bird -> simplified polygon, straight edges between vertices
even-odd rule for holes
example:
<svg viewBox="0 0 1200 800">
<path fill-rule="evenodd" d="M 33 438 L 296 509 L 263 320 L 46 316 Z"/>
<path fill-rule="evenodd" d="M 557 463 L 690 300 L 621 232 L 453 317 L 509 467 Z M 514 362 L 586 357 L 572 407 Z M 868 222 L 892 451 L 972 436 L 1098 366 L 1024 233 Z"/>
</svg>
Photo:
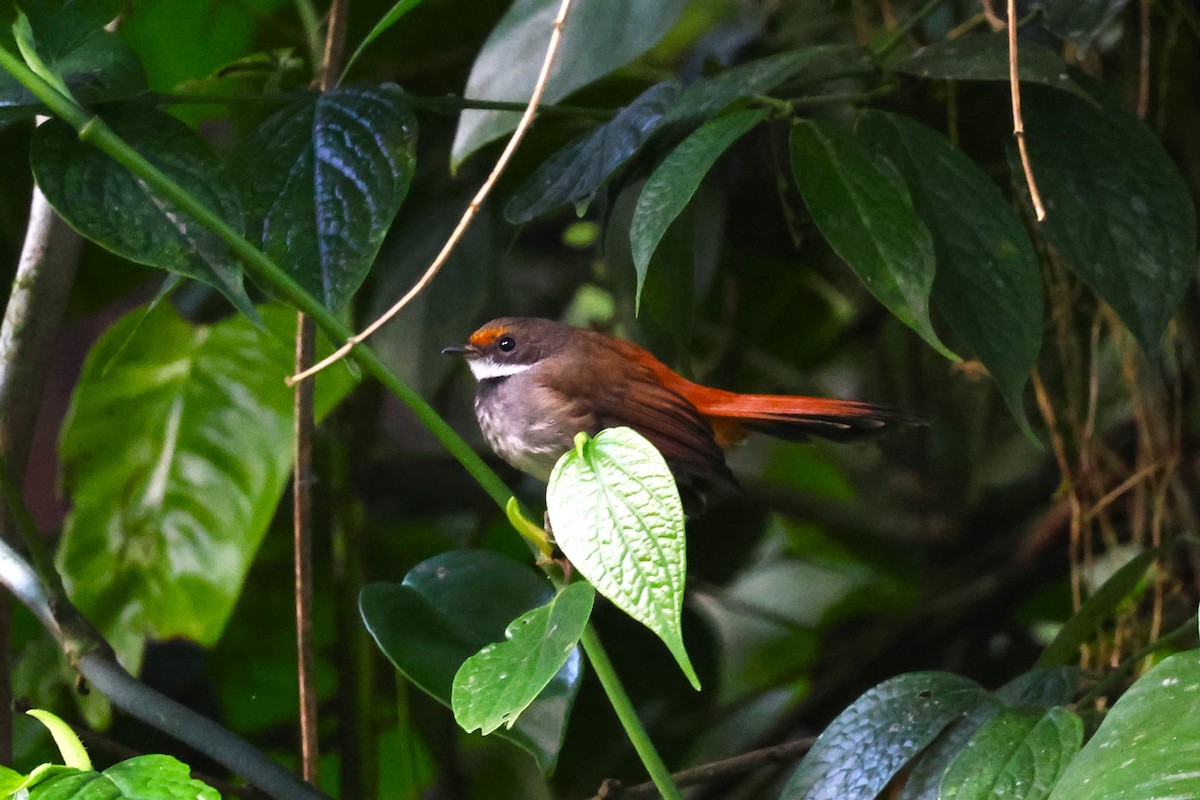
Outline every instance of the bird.
<svg viewBox="0 0 1200 800">
<path fill-rule="evenodd" d="M 674 475 L 689 516 L 702 509 L 714 493 L 739 486 L 725 460 L 725 452 L 755 432 L 795 442 L 816 437 L 845 443 L 899 427 L 923 424 L 918 417 L 896 408 L 853 400 L 766 394 L 743 394 L 697 384 L 681 376 L 637 344 L 599 332 L 541 318 L 501 317 L 488 322 L 472 333 L 466 343 L 444 347 L 442 353 L 463 356 L 478 385 L 474 408 L 483 437 L 494 452 L 508 464 L 545 482 L 559 459 L 570 450 L 579 431 L 593 436 L 603 429 L 624 426 L 634 429 L 657 447 Z"/>
</svg>

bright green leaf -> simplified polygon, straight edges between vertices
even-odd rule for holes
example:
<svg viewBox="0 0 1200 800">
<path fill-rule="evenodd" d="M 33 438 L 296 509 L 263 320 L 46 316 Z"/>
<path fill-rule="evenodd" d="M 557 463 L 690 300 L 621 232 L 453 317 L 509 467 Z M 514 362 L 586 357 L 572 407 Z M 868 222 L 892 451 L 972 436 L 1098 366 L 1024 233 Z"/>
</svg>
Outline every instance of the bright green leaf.
<svg viewBox="0 0 1200 800">
<path fill-rule="evenodd" d="M 292 465 L 292 392 L 283 381 L 292 372 L 296 313 L 279 307 L 260 308 L 265 331 L 241 316 L 210 326 L 189 326 L 165 303 L 146 318 L 136 309 L 112 326 L 91 350 L 76 386 L 60 442 L 64 488 L 74 504 L 65 525 L 57 560 L 72 599 L 116 647 L 126 666 L 136 671 L 144 637 L 185 636 L 206 645 L 216 641 L 240 593 L 242 582 L 279 500 Z M 317 416 L 324 416 L 353 385 L 347 369 L 340 366 L 317 379 Z M 110 356 L 120 346 L 125 351 L 115 363 Z M 132 339 L 127 331 L 141 323 Z"/>
<path fill-rule="evenodd" d="M 0 766 L 0 796 L 6 797 L 10 795 L 22 786 L 27 777 L 8 767 Z"/>
<path fill-rule="evenodd" d="M 868 146 L 892 163 L 904 178 L 917 211 L 933 237 L 938 264 L 931 299 L 957 335 L 975 352 L 994 379 L 1019 425 L 1032 437 L 1022 399 L 1030 368 L 1035 364 L 1042 340 L 1043 322 L 1042 273 L 1029 237 L 1002 194 L 984 172 L 940 134 L 904 116 L 872 111 L 864 114 L 855 130 Z"/>
<path fill-rule="evenodd" d="M 1042 800 L 1047 797 L 1069 762 L 1079 750 L 1083 735 L 1083 724 L 1079 717 L 1064 708 L 1057 707 L 1048 710 L 1041 716 L 1005 709 L 990 718 L 975 734 L 949 765 L 941 780 L 939 800 L 991 800 L 998 797 L 1007 800 Z"/>
<path fill-rule="evenodd" d="M 987 693 L 973 681 L 953 674 L 938 672 L 918 672 L 897 676 L 869 690 L 838 716 L 820 736 L 790 778 L 781 795 L 781 800 L 838 800 L 875 797 L 909 761 L 926 747 L 948 726 L 976 707 L 989 701 Z"/>
<path fill-rule="evenodd" d="M 577 582 L 562 589 L 551 601 L 520 616 L 505 629 L 505 641 L 488 645 L 465 661 L 454 677 L 451 703 L 457 722 L 467 732 L 479 729 L 485 736 L 503 725 L 510 730 L 521 714 L 538 696 L 564 665 L 574 649 L 589 619 L 594 599 L 594 590 L 587 583 Z"/>
<path fill-rule="evenodd" d="M 338 88 L 306 98 L 272 115 L 244 140 L 228 166 L 229 179 L 240 188 L 250 239 L 328 308 L 338 310 L 345 306 L 367 275 L 409 187 L 415 165 L 416 121 L 397 85 L 385 84 L 371 87 Z"/>
<path fill-rule="evenodd" d="M 91 771 L 58 776 L 37 785 L 29 794 L 29 800 L 221 800 L 220 794 L 212 787 L 191 777 L 189 767 L 173 758 L 163 755 L 143 755 L 121 762 L 100 773 Z"/>
<path fill-rule="evenodd" d="M 449 708 L 454 677 L 465 661 L 486 646 L 504 639 L 506 627 L 517 617 L 550 601 L 555 594 L 549 582 L 534 570 L 490 551 L 450 551 L 426 560 L 408 572 L 402 584 L 374 583 L 363 588 L 358 605 L 365 625 L 382 651 L 410 681 Z M 494 735 L 510 740 L 534 756 L 539 768 L 546 773 L 554 771 L 569 715 L 582 677 L 583 658 L 576 650 L 532 704 L 520 715 L 511 730 L 499 729 Z"/>
<path fill-rule="evenodd" d="M 31 150 L 31 163 L 37 183 L 55 209 L 78 232 L 116 254 L 133 261 L 194 278 L 219 289 L 241 312 L 253 316 L 253 308 L 243 286 L 242 265 L 227 245 L 212 232 L 154 192 L 145 183 L 93 145 L 82 141 L 73 127 L 54 118 L 36 129 Z M 191 129 L 163 111 L 128 103 L 105 112 L 105 120 L 119 137 L 237 230 L 242 231 L 242 212 L 235 188 L 221 179 L 218 159 L 206 141 Z"/>
<path fill-rule="evenodd" d="M 1133 116 L 1109 107 L 1099 108 L 1075 97 L 1031 87 L 1023 96 L 1026 136 L 1032 169 L 1048 214 L 1040 229 L 1065 263 L 1118 313 L 1145 351 L 1153 355 L 1168 324 L 1180 304 L 1196 269 L 1197 237 L 1195 204 L 1178 169 L 1150 128 Z M 1022 174 L 1012 147 L 1009 154 L 1016 179 L 1023 182 Z"/>
<path fill-rule="evenodd" d="M 559 459 L 549 479 L 546 501 L 556 543 L 573 565 L 602 595 L 657 634 L 669 649 L 696 690 L 700 683 L 687 655 L 682 638 L 682 606 L 686 574 L 686 553 L 683 508 L 674 478 L 661 454 L 650 442 L 629 427 L 601 431 L 593 440 L 580 433 L 574 448 Z"/>
<path fill-rule="evenodd" d="M 852 268 L 871 293 L 900 319 L 924 338 L 934 349 L 951 359 L 958 359 L 938 338 L 929 317 L 929 299 L 935 275 L 934 243 L 929 231 L 914 211 L 912 200 L 899 177 L 874 160 L 854 137 L 831 122 L 802 120 L 793 126 L 791 137 L 792 168 L 797 185 L 814 221 L 836 253 Z"/>
<path fill-rule="evenodd" d="M 1007 36 L 1003 32 L 962 36 L 957 38 L 940 40 L 917 51 L 895 66 L 899 71 L 935 80 L 1008 82 L 1010 78 Z M 1089 97 L 1069 76 L 1066 65 L 1057 52 L 1036 42 L 1024 40 L 1020 43 L 1018 64 L 1021 83 L 1036 83 L 1075 93 L 1082 97 Z"/>
<path fill-rule="evenodd" d="M 557 57 L 552 65 L 543 98 L 544 103 L 555 103 L 637 57 L 657 42 L 674 22 L 686 4 L 684 0 L 660 0 L 650 3 L 639 0 L 574 0 L 565 21 Z M 474 99 L 519 102 L 528 102 L 544 59 L 560 0 L 516 0 L 493 30 L 474 61 L 464 96 Z M 455 169 L 474 151 L 516 128 L 519 112 L 466 110 L 461 115 L 452 150 L 451 163 Z"/>
<path fill-rule="evenodd" d="M 766 112 L 757 110 L 732 113 L 707 122 L 676 147 L 653 172 L 639 195 L 630 230 L 631 249 L 637 276 L 635 306 L 640 307 L 641 295 L 651 257 L 668 228 L 694 195 L 701 181 L 718 158 L 738 139 L 766 117 Z"/>
<path fill-rule="evenodd" d="M 616 114 L 612 119 L 569 144 L 546 160 L 514 194 L 505 209 L 505 219 L 514 224 L 526 222 L 569 203 L 587 204 L 596 192 L 619 167 L 631 159 L 660 127 L 665 114 L 678 94 L 680 86 L 674 81 L 667 81 L 653 86 Z"/>
<path fill-rule="evenodd" d="M 49 730 L 61 754 L 64 765 L 75 769 L 87 771 L 92 770 L 92 764 L 87 752 L 75 731 L 64 721 L 50 712 L 38 709 L 30 709 L 25 713 L 41 722 Z"/>
<path fill-rule="evenodd" d="M 1069 766 L 1051 795 L 1051 800 L 1195 800 L 1200 797 L 1200 650 L 1192 650 L 1166 659 L 1140 678 L 1117 702 L 1105 717 L 1096 733 Z"/>
</svg>

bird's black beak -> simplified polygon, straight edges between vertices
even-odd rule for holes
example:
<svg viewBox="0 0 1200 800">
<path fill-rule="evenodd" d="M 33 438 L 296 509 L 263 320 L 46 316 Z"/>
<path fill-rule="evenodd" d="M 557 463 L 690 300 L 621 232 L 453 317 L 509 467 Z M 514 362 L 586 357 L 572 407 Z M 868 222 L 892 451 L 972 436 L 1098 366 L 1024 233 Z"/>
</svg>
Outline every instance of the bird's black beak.
<svg viewBox="0 0 1200 800">
<path fill-rule="evenodd" d="M 441 354 L 457 355 L 461 355 L 465 356 L 470 355 L 476 355 L 477 353 L 474 347 L 468 344 L 458 344 L 444 347 Z"/>
</svg>

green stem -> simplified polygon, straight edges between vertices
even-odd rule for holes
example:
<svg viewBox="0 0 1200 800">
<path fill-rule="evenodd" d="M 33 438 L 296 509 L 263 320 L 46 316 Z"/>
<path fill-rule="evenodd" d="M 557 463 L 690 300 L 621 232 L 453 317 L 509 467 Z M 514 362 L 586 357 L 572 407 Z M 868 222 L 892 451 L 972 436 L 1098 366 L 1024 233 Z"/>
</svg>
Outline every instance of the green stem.
<svg viewBox="0 0 1200 800">
<path fill-rule="evenodd" d="M 579 641 L 628 737 L 646 768 L 653 783 L 665 800 L 682 800 L 682 796 L 677 788 L 669 771 L 655 748 L 637 715 L 636 710 L 626 692 L 593 627 L 588 625 Z"/>
<path fill-rule="evenodd" d="M 897 46 L 919 25 L 931 14 L 947 1 L 945 0 L 930 0 L 924 6 L 919 9 L 897 29 L 877 48 L 872 53 L 877 60 L 881 59 L 889 53 Z"/>
<path fill-rule="evenodd" d="M 312 317 L 329 338 L 340 345 L 354 333 L 275 263 L 227 224 L 224 220 L 139 154 L 111 130 L 103 120 L 90 114 L 71 99 L 61 94 L 6 49 L 0 47 L 0 64 L 46 104 L 48 108 L 78 131 L 80 139 L 93 144 L 222 239 L 242 261 L 247 271 L 288 300 L 299 310 Z M 421 422 L 464 467 L 503 511 L 512 493 L 475 451 L 447 424 L 427 402 L 386 366 L 373 350 L 360 344 L 352 353 L 357 362 L 411 409 Z"/>
</svg>

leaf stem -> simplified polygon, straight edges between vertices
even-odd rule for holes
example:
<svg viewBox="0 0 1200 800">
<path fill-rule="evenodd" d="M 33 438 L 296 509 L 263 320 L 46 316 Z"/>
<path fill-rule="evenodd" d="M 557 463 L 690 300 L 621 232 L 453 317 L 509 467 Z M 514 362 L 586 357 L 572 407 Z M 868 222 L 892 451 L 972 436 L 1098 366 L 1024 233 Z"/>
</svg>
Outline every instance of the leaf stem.
<svg viewBox="0 0 1200 800">
<path fill-rule="evenodd" d="M 601 684 L 629 739 L 658 791 L 665 800 L 682 800 L 682 796 L 677 788 L 669 771 L 655 748 L 637 715 L 636 711 L 601 643 L 593 627 L 589 624 L 581 637 L 580 642 Z"/>
<path fill-rule="evenodd" d="M 919 25 L 938 8 L 946 2 L 946 0 L 931 0 L 919 9 L 887 38 L 881 45 L 873 50 L 872 54 L 877 60 L 881 59 L 894 49 Z"/>
<path fill-rule="evenodd" d="M 344 343 L 354 332 L 269 258 L 227 224 L 224 220 L 144 158 L 112 131 L 106 123 L 54 89 L 5 48 L 0 47 L 0 65 L 40 99 L 55 114 L 79 131 L 80 139 L 95 145 L 164 197 L 209 229 L 230 247 L 256 279 L 269 286 L 299 310 L 312 317 L 334 343 Z M 357 362 L 411 409 L 420 421 L 459 462 L 502 511 L 512 493 L 484 461 L 437 413 L 430 405 L 385 364 L 372 349 L 360 346 L 354 350 Z"/>
</svg>

